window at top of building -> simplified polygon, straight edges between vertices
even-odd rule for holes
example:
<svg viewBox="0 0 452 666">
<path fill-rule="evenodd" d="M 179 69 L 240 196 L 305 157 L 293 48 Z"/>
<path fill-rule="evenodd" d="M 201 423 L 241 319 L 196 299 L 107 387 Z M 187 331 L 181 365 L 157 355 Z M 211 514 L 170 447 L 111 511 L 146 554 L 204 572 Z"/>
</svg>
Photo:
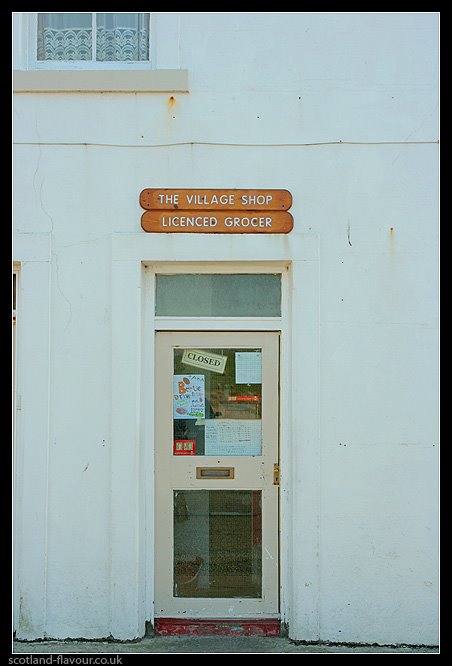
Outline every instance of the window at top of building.
<svg viewBox="0 0 452 666">
<path fill-rule="evenodd" d="M 145 62 L 150 60 L 149 42 L 150 38 L 150 13 L 75 13 L 38 13 L 37 22 L 37 62 L 92 62 L 96 63 L 119 62 Z"/>
</svg>

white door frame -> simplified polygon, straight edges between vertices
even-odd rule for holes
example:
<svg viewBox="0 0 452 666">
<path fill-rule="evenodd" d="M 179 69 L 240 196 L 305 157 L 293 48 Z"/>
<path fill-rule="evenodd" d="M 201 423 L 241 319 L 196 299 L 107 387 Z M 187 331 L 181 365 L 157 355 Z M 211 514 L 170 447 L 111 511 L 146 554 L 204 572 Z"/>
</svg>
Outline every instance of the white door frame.
<svg viewBox="0 0 452 666">
<path fill-rule="evenodd" d="M 286 508 L 289 500 L 288 487 L 290 463 L 287 463 L 287 447 L 291 439 L 291 415 L 290 388 L 285 378 L 290 377 L 290 291 L 291 277 L 290 262 L 180 262 L 144 262 L 145 301 L 144 328 L 154 335 L 159 331 L 215 331 L 242 332 L 251 331 L 262 332 L 275 331 L 280 333 L 280 388 L 279 457 L 281 473 L 279 508 L 279 524 L 281 544 L 287 543 L 289 531 L 289 514 Z M 281 317 L 166 317 L 155 315 L 155 290 L 156 274 L 183 274 L 235 273 L 250 274 L 273 274 L 277 273 L 281 275 Z M 284 582 L 288 576 L 290 552 L 284 545 L 280 545 L 279 566 L 280 586 L 279 593 L 281 622 L 286 622 L 288 605 Z M 149 569 L 154 577 L 153 560 L 156 545 L 154 540 L 155 526 L 153 521 L 148 532 L 147 548 Z M 154 372 L 155 366 L 153 352 L 155 341 L 144 350 L 147 360 L 143 359 L 144 365 Z M 146 512 L 148 516 L 154 509 L 153 503 L 155 490 L 152 478 L 152 492 L 146 494 Z M 147 435 L 154 441 L 154 436 L 150 432 L 154 418 L 153 407 L 148 411 Z M 152 591 L 152 598 L 147 595 L 149 601 L 152 605 L 152 622 L 154 618 L 154 584 L 150 580 L 146 588 Z M 149 389 L 144 381 L 141 387 L 145 397 Z M 152 449 L 154 457 L 155 448 L 153 444 Z M 147 464 L 152 464 L 149 456 Z M 146 370 L 142 376 L 148 376 Z M 147 400 L 152 400 L 149 393 Z"/>
<path fill-rule="evenodd" d="M 308 233 L 258 240 L 241 236 L 226 243 L 222 238 L 201 238 L 195 234 L 167 238 L 167 234 L 112 234 L 111 313 L 112 328 L 111 349 L 112 366 L 111 385 L 111 556 L 110 569 L 111 591 L 111 633 L 118 639 L 143 636 L 145 621 L 154 622 L 153 558 L 154 542 L 153 500 L 154 496 L 154 441 L 153 424 L 154 330 L 281 330 L 281 419 L 280 442 L 281 477 L 280 496 L 281 536 L 281 622 L 289 624 L 289 635 L 306 640 L 319 640 L 319 516 L 320 498 L 319 405 L 319 249 L 317 235 Z M 282 318 L 229 319 L 225 322 L 206 318 L 177 320 L 156 317 L 154 310 L 155 274 L 165 272 L 282 273 Z"/>
</svg>

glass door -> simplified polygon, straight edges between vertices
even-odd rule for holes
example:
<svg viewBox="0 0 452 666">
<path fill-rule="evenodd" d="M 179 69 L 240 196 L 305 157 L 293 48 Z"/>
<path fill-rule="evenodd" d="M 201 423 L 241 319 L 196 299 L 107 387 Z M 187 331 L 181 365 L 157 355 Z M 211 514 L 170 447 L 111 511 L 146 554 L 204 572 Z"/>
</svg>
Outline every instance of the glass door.
<svg viewBox="0 0 452 666">
<path fill-rule="evenodd" d="M 156 562 L 156 617 L 218 618 L 231 617 L 276 617 L 278 613 L 278 488 L 274 467 L 278 462 L 278 379 L 279 333 L 157 333 L 156 354 Z"/>
</svg>

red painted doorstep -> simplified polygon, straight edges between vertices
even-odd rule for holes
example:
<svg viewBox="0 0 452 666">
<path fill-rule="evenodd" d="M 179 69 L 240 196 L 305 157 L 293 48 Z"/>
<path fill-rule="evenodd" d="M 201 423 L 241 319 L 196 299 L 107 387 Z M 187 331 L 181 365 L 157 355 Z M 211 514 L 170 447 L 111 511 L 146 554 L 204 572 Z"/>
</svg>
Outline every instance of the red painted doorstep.
<svg viewBox="0 0 452 666">
<path fill-rule="evenodd" d="M 160 636 L 171 636 L 190 635 L 199 636 L 203 635 L 218 636 L 246 636 L 279 637 L 281 628 L 279 620 L 271 619 L 247 620 L 240 620 L 226 619 L 212 620 L 202 619 L 156 618 L 154 626 L 156 634 Z"/>
</svg>

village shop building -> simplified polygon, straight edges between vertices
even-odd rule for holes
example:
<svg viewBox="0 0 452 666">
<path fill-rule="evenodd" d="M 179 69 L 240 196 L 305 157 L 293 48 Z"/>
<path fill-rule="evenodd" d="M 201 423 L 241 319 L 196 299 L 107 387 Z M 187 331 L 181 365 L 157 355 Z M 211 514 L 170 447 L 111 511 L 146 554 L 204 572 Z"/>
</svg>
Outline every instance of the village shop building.
<svg viewBox="0 0 452 666">
<path fill-rule="evenodd" d="M 162 634 L 199 629 L 274 634 L 284 629 L 292 639 L 373 643 L 437 644 L 437 15 L 433 13 L 176 12 L 140 14 L 38 14 L 14 13 L 14 223 L 15 337 L 14 548 L 15 630 L 17 638 L 138 638 L 150 624 Z"/>
</svg>

